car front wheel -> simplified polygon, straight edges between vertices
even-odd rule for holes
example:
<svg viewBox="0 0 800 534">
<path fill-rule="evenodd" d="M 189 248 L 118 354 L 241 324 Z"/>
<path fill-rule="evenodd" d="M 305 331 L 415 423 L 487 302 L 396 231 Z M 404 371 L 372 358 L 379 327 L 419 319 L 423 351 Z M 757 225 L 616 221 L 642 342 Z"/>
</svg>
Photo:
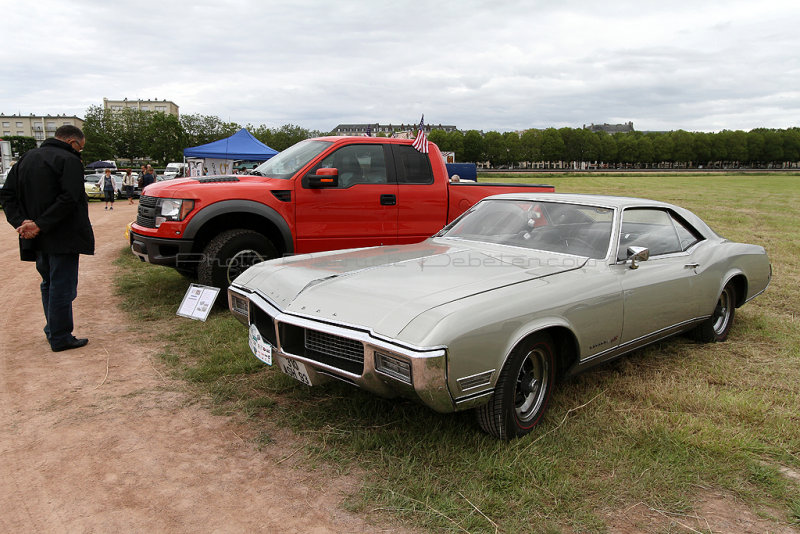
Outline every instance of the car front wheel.
<svg viewBox="0 0 800 534">
<path fill-rule="evenodd" d="M 548 405 L 555 382 L 556 370 L 555 355 L 552 339 L 547 334 L 537 334 L 516 348 L 503 367 L 493 394 L 488 403 L 476 408 L 478 423 L 485 432 L 500 439 L 507 440 L 522 436 L 530 432 L 540 421 Z"/>
</svg>

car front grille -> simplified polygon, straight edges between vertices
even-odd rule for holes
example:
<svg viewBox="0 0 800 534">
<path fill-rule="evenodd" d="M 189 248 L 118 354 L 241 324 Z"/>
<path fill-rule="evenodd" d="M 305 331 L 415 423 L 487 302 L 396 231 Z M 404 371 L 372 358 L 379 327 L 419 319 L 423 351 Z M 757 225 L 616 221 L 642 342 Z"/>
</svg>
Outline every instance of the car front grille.
<svg viewBox="0 0 800 534">
<path fill-rule="evenodd" d="M 140 198 L 136 222 L 140 226 L 147 228 L 155 228 L 155 222 L 157 197 L 142 195 Z"/>
<path fill-rule="evenodd" d="M 309 329 L 305 329 L 305 348 L 313 353 L 319 353 L 324 355 L 342 359 L 346 361 L 358 364 L 363 367 L 364 359 L 364 347 L 362 343 L 358 341 L 338 336 Z"/>
</svg>

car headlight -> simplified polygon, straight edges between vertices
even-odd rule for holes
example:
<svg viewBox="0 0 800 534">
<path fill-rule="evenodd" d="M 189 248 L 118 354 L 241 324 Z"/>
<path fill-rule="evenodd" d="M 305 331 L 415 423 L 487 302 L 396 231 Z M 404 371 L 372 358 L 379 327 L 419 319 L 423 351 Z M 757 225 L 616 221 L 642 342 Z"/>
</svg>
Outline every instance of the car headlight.
<svg viewBox="0 0 800 534">
<path fill-rule="evenodd" d="M 157 202 L 156 209 L 155 226 L 158 227 L 165 221 L 178 221 L 182 220 L 191 212 L 194 207 L 194 200 L 184 199 L 159 198 Z"/>
</svg>

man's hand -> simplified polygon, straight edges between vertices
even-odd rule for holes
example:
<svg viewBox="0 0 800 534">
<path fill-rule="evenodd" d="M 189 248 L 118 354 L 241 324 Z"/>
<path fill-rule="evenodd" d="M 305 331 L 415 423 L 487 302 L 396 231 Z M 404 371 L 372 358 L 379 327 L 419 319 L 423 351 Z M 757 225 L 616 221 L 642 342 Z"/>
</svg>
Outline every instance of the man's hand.
<svg viewBox="0 0 800 534">
<path fill-rule="evenodd" d="M 20 236 L 24 239 L 32 239 L 36 237 L 40 233 L 40 229 L 34 221 L 30 220 L 24 220 L 22 224 L 16 229 Z"/>
</svg>

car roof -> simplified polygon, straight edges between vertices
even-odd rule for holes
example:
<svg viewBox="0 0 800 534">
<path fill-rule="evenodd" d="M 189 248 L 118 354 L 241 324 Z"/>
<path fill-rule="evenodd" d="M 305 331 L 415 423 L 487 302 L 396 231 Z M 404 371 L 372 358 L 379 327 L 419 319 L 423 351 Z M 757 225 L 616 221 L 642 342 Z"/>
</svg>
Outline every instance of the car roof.
<svg viewBox="0 0 800 534">
<path fill-rule="evenodd" d="M 552 202 L 585 204 L 613 208 L 623 208 L 637 206 L 644 206 L 676 208 L 677 207 L 664 202 L 653 200 L 640 198 L 603 195 L 559 193 L 531 193 L 518 192 L 490 196 L 485 199 L 534 200 L 546 202 L 548 201 Z"/>
</svg>

